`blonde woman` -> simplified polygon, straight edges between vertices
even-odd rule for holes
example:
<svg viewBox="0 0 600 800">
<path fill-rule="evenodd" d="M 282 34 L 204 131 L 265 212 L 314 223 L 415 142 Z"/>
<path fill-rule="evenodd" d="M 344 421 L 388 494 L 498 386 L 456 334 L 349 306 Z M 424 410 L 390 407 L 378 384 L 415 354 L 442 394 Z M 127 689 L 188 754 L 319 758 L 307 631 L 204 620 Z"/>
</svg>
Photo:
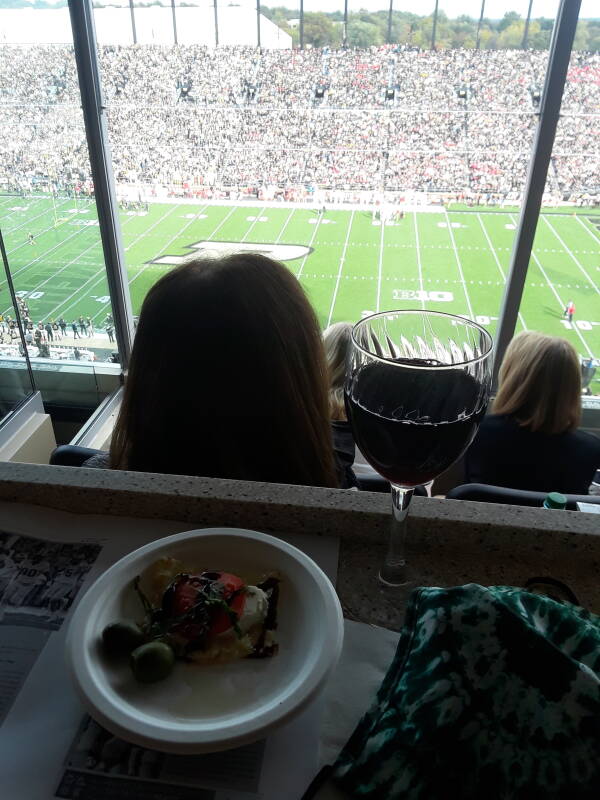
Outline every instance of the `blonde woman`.
<svg viewBox="0 0 600 800">
<path fill-rule="evenodd" d="M 600 466 L 600 439 L 594 435 L 577 430 L 581 416 L 581 367 L 579 357 L 570 343 L 563 339 L 529 331 L 516 336 L 507 349 L 499 374 L 499 389 L 490 415 L 485 418 L 474 441 L 466 455 L 466 481 L 534 491 L 586 494 L 595 472 Z"/>
<path fill-rule="evenodd" d="M 330 419 L 336 421 L 347 421 L 344 401 L 344 386 L 346 366 L 346 357 L 351 341 L 352 324 L 347 322 L 338 322 L 328 327 L 323 333 L 323 339 L 329 373 L 329 389 Z"/>
<path fill-rule="evenodd" d="M 344 386 L 346 366 L 346 358 L 351 340 L 352 324 L 345 322 L 338 322 L 328 327 L 323 333 L 323 339 L 328 369 L 329 381 L 329 408 L 334 447 L 336 458 L 344 473 L 344 486 L 356 486 L 356 478 L 352 469 L 355 458 L 355 444 L 351 427 L 346 415 L 344 400 Z"/>
</svg>

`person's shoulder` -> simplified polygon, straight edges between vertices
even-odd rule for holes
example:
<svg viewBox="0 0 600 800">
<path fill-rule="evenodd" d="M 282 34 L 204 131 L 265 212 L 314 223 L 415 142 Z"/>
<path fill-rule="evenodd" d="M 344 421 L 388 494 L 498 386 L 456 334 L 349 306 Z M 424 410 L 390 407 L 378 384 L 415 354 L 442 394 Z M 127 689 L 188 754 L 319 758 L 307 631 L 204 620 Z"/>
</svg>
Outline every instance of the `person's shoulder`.
<svg viewBox="0 0 600 800">
<path fill-rule="evenodd" d="M 108 452 L 99 452 L 83 462 L 82 466 L 87 468 L 110 469 L 110 457 Z"/>
<path fill-rule="evenodd" d="M 509 431 L 518 431 L 519 427 L 513 417 L 509 415 L 491 413 L 486 415 L 480 424 L 479 430 L 489 434 Z"/>
<path fill-rule="evenodd" d="M 600 437 L 593 433 L 582 430 L 577 430 L 572 432 L 571 436 L 578 446 L 584 446 L 591 450 L 596 450 L 600 457 Z"/>
</svg>

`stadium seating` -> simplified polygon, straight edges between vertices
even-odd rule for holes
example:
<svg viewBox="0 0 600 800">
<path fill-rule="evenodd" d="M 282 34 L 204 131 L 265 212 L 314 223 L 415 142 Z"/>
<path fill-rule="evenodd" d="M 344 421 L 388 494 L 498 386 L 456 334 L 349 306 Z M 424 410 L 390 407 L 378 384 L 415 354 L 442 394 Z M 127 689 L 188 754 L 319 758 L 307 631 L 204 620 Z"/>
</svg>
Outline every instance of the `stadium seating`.
<svg viewBox="0 0 600 800">
<path fill-rule="evenodd" d="M 542 84 L 548 55 L 544 51 L 459 49 L 434 51 L 392 46 L 345 50 L 262 50 L 249 47 L 159 46 L 100 47 L 101 69 L 108 110 L 108 123 L 116 180 L 120 185 L 177 186 L 215 198 L 222 191 L 248 192 L 249 187 L 282 187 L 307 199 L 313 186 L 334 191 L 428 191 L 456 193 L 482 199 L 491 194 L 516 199 L 523 188 L 537 118 L 529 87 Z M 61 191 L 76 182 L 91 187 L 75 62 L 70 46 L 3 46 L 0 55 L 0 100 L 5 137 L 0 137 L 0 186 Z M 599 53 L 573 53 L 546 189 L 558 199 L 568 196 L 590 203 L 589 193 L 599 193 L 598 163 L 600 145 L 597 128 Z M 183 103 L 180 90 L 182 75 L 190 89 Z M 315 86 L 324 86 L 324 95 L 315 106 Z M 468 87 L 467 98 L 458 98 L 456 85 Z M 14 74 L 27 74 L 28 80 L 15 83 Z M 393 101 L 386 96 L 389 86 L 394 85 Z M 53 85 L 48 76 L 62 76 Z"/>
</svg>

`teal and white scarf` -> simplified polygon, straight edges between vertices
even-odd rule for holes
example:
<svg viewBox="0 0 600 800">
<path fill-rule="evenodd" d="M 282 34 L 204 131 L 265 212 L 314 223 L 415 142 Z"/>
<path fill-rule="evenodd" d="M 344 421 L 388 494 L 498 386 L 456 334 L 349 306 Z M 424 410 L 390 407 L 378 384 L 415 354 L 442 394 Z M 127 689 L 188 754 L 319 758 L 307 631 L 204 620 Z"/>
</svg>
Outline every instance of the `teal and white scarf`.
<svg viewBox="0 0 600 800">
<path fill-rule="evenodd" d="M 377 800 L 600 800 L 600 618 L 579 607 L 510 587 L 484 587 L 473 584 L 449 589 L 421 588 L 412 594 L 395 658 L 380 688 L 375 703 L 364 716 L 333 767 L 332 780 L 348 797 Z"/>
</svg>

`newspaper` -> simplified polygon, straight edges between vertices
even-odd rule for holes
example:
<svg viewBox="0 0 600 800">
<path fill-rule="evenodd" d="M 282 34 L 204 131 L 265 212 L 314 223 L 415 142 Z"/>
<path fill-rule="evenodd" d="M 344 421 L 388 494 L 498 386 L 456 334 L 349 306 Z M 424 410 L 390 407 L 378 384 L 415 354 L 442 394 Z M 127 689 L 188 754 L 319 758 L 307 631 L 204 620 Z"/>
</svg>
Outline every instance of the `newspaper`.
<svg viewBox="0 0 600 800">
<path fill-rule="evenodd" d="M 73 689 L 67 672 L 64 651 L 66 629 L 72 609 L 94 579 L 123 555 L 152 540 L 195 527 L 181 522 L 74 515 L 21 504 L 0 503 L 0 776 L 3 800 L 49 800 L 56 797 L 83 800 L 176 800 L 298 800 L 317 770 L 322 698 L 312 703 L 304 712 L 267 739 L 223 753 L 194 756 L 176 756 L 138 747 L 113 736 L 86 715 Z M 282 535 L 289 542 L 302 547 L 334 581 L 337 568 L 338 543 L 334 538 Z"/>
</svg>

